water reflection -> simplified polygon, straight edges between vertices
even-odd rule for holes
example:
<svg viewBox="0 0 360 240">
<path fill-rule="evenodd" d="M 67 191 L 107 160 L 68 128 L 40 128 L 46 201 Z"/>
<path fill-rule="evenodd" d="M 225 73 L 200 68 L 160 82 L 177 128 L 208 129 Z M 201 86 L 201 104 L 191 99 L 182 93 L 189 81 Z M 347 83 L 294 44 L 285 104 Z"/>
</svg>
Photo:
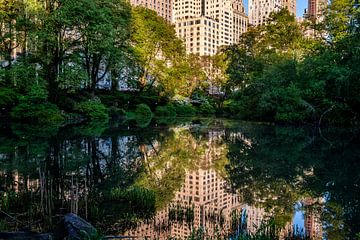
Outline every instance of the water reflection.
<svg viewBox="0 0 360 240">
<path fill-rule="evenodd" d="M 230 193 L 227 189 L 227 182 L 220 175 L 226 162 L 224 162 L 227 151 L 226 146 L 223 142 L 222 137 L 225 131 L 209 131 L 199 136 L 197 140 L 188 134 L 188 130 L 178 128 L 174 131 L 179 135 L 177 141 L 177 146 L 184 141 L 190 145 L 187 151 L 191 150 L 193 166 L 189 169 L 185 169 L 185 176 L 182 182 L 181 188 L 175 192 L 174 196 L 164 209 L 160 210 L 152 220 L 142 224 L 134 230 L 128 232 L 127 235 L 132 236 L 146 236 L 161 239 L 166 239 L 170 236 L 180 238 L 185 238 L 189 236 L 201 226 L 204 235 L 209 236 L 225 236 L 229 234 L 234 226 L 230 218 L 236 214 L 241 215 L 243 207 L 239 195 Z M 163 172 L 159 172 L 158 178 L 166 177 Z M 158 160 L 158 156 L 155 156 L 154 162 Z"/>
<path fill-rule="evenodd" d="M 202 120 L 202 124 L 189 122 L 169 127 L 153 127 L 148 129 L 130 128 L 122 126 L 110 127 L 102 123 L 98 123 L 43 133 L 38 128 L 19 126 L 2 129 L 0 136 L 0 230 L 31 229 L 37 231 L 51 231 L 64 213 L 73 212 L 85 218 L 106 234 L 111 234 L 166 239 L 170 237 L 183 238 L 191 236 L 200 239 L 206 237 L 216 238 L 233 236 L 242 239 L 249 235 L 262 236 L 266 239 L 294 239 L 299 238 L 320 239 L 324 236 L 329 239 L 354 239 L 359 232 L 360 160 L 359 136 L 357 132 L 340 129 L 324 129 L 321 136 L 315 128 L 273 126 L 215 120 Z"/>
</svg>

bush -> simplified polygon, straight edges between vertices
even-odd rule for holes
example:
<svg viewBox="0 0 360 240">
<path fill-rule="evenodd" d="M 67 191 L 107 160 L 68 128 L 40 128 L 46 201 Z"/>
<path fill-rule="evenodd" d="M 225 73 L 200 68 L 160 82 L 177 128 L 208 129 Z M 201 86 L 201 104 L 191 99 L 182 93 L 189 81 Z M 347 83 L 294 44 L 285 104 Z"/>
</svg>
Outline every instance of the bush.
<svg viewBox="0 0 360 240">
<path fill-rule="evenodd" d="M 169 104 L 165 106 L 160 106 L 156 107 L 155 115 L 159 117 L 176 117 L 176 110 L 174 106 L 170 104 Z"/>
<path fill-rule="evenodd" d="M 111 200 L 115 202 L 122 202 L 124 205 L 124 201 L 129 204 L 132 209 L 137 212 L 140 216 L 144 217 L 148 217 L 152 216 L 155 212 L 155 207 L 156 197 L 153 191 L 146 188 L 139 186 L 135 185 L 126 190 L 117 188 L 112 189 L 110 195 Z"/>
<path fill-rule="evenodd" d="M 5 87 L 1 87 L 0 90 L 0 109 L 2 108 L 6 108 L 11 106 L 15 104 L 16 103 L 18 98 L 18 94 L 13 90 L 9 88 Z"/>
<path fill-rule="evenodd" d="M 26 120 L 35 123 L 41 123 L 45 124 L 54 123 L 59 123 L 64 120 L 64 119 L 60 111 L 56 105 L 49 103 L 40 103 L 36 104 L 25 102 L 23 102 L 12 109 L 11 113 L 11 117 L 16 120 Z"/>
<path fill-rule="evenodd" d="M 198 108 L 199 113 L 207 115 L 212 114 L 214 114 L 216 111 L 214 107 L 208 103 L 203 103 L 205 104 L 202 104 L 199 106 L 199 110 Z"/>
<path fill-rule="evenodd" d="M 108 119 L 109 115 L 108 114 L 107 108 L 100 102 L 100 100 L 95 99 L 92 99 L 78 103 L 75 104 L 75 106 L 74 110 L 85 116 L 86 118 L 90 120 L 103 119 Z"/>
<path fill-rule="evenodd" d="M 126 115 L 126 111 L 124 109 L 113 106 L 112 105 L 109 109 L 109 115 L 112 117 L 124 116 Z"/>
<path fill-rule="evenodd" d="M 148 105 L 144 104 L 141 104 L 137 105 L 135 112 L 136 118 L 145 118 L 147 119 L 152 117 L 152 112 Z"/>
<path fill-rule="evenodd" d="M 58 98 L 57 105 L 59 108 L 67 112 L 71 112 L 75 108 L 75 104 L 79 101 L 77 101 L 71 97 L 63 95 L 60 95 Z"/>
<path fill-rule="evenodd" d="M 192 105 L 188 104 L 178 104 L 174 105 L 176 113 L 179 116 L 191 116 L 195 115 L 196 112 L 194 107 Z"/>
</svg>

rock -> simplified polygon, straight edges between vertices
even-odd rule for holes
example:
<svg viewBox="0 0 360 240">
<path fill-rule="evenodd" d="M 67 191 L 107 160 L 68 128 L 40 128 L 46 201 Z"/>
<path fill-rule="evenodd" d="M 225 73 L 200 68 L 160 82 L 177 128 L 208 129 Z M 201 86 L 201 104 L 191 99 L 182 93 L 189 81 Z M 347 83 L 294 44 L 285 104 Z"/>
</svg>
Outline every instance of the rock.
<svg viewBox="0 0 360 240">
<path fill-rule="evenodd" d="M 96 229 L 89 223 L 80 217 L 74 214 L 68 214 L 64 216 L 63 220 L 59 223 L 57 228 L 53 234 L 45 233 L 41 233 L 41 234 L 28 231 L 10 232 L 0 232 L 0 239 L 4 239 L 19 240 L 17 239 L 26 240 L 51 240 L 55 239 L 61 240 L 63 239 L 72 240 L 95 239 L 100 238 L 98 234 Z"/>
<path fill-rule="evenodd" d="M 89 223 L 80 217 L 75 214 L 70 213 L 70 214 L 65 215 L 55 234 L 56 239 L 69 239 L 73 240 L 92 239 L 97 237 L 95 236 L 98 236 L 97 230 Z"/>
</svg>

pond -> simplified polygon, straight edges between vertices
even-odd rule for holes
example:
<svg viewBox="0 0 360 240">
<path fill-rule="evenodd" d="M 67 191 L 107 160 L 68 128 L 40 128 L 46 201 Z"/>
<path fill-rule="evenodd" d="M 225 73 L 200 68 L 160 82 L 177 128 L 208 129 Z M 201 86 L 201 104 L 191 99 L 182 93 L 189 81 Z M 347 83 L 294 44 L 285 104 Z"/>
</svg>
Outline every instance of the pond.
<svg viewBox="0 0 360 240">
<path fill-rule="evenodd" d="M 354 239 L 360 236 L 360 143 L 359 132 L 353 129 L 283 126 L 216 119 L 192 119 L 165 124 L 153 123 L 145 128 L 124 124 L 90 123 L 86 125 L 70 126 L 61 128 L 41 126 L 12 125 L 2 126 L 0 134 L 0 231 L 13 231 L 23 229 L 30 229 L 41 232 L 52 231 L 64 214 L 71 212 L 79 215 L 91 223 L 104 234 L 155 239 L 184 238 L 201 239 L 243 239 L 247 236 L 268 236 L 260 239 Z"/>
</svg>

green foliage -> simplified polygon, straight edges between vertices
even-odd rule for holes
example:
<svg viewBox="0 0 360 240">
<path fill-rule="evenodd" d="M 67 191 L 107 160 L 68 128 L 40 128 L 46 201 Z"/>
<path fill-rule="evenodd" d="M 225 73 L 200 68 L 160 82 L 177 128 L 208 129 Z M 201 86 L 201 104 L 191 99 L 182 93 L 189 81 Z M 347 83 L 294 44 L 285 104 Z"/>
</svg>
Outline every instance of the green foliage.
<svg viewBox="0 0 360 240">
<path fill-rule="evenodd" d="M 144 104 L 138 104 L 134 112 L 126 112 L 126 118 L 129 120 L 135 120 L 136 124 L 140 127 L 147 127 L 150 123 L 152 119 L 153 115 L 153 114 L 149 106 L 143 103 Z"/>
<path fill-rule="evenodd" d="M 117 199 L 123 199 L 130 203 L 132 208 L 135 210 L 145 214 L 148 213 L 151 215 L 155 210 L 155 196 L 154 192 L 146 188 L 139 186 L 135 185 L 125 191 L 123 191 L 119 189 L 113 189 L 111 194 L 112 198 Z"/>
<path fill-rule="evenodd" d="M 135 113 L 137 118 L 143 118 L 147 119 L 152 117 L 152 112 L 148 105 L 144 104 L 140 104 L 136 106 Z"/>
<path fill-rule="evenodd" d="M 119 116 L 124 116 L 126 115 L 126 111 L 124 109 L 113 106 L 109 108 L 109 115 L 113 117 L 116 116 L 114 117 Z"/>
<path fill-rule="evenodd" d="M 192 116 L 196 114 L 196 110 L 195 109 L 191 104 L 181 103 L 177 103 L 175 104 L 174 105 L 175 111 L 178 117 L 179 116 Z"/>
<path fill-rule="evenodd" d="M 351 31 L 350 19 L 356 16 L 356 11 L 350 1 L 338 0 L 331 3 L 327 12 L 326 21 L 320 24 L 302 26 L 307 27 L 312 26 L 313 38 L 307 38 L 302 35 L 300 26 L 290 14 L 284 9 L 276 13 L 272 13 L 267 25 L 251 28 L 248 32 L 242 35 L 239 44 L 225 48 L 224 52 L 229 62 L 227 70 L 229 77 L 227 88 L 228 92 L 232 92 L 232 96 L 224 101 L 224 109 L 231 115 L 244 119 L 277 122 L 290 122 L 294 123 L 314 121 L 333 124 L 350 124 L 356 122 L 359 112 L 359 95 L 356 91 L 360 89 L 358 83 L 359 71 L 353 67 L 360 62 L 354 51 L 360 43 L 357 32 Z M 324 34 L 325 30 L 330 31 L 329 42 L 325 42 L 317 36 Z M 344 8 L 344 12 L 339 10 Z"/>
<path fill-rule="evenodd" d="M 43 80 L 38 74 L 36 68 L 37 65 L 26 58 L 21 56 L 17 57 L 17 61 L 13 64 L 11 68 L 7 70 L 7 78 L 8 82 L 10 82 L 12 87 L 20 92 L 23 92 L 30 91 L 30 88 L 34 86 L 39 84 L 43 85 Z"/>
<path fill-rule="evenodd" d="M 191 56 L 186 56 L 185 49 L 181 40 L 176 35 L 174 28 L 161 17 L 156 14 L 156 12 L 143 7 L 134 7 L 132 10 L 132 29 L 131 40 L 134 45 L 134 51 L 140 66 L 141 72 L 139 78 L 138 87 L 141 89 L 149 89 L 156 85 L 163 95 L 172 96 L 178 93 L 185 95 L 189 95 L 196 85 L 203 77 L 199 63 L 195 57 Z M 158 57 L 160 53 L 162 57 Z"/>
<path fill-rule="evenodd" d="M 124 196 L 127 201 L 131 203 L 132 207 L 138 211 L 147 214 L 145 213 L 150 213 L 150 214 L 154 213 L 155 209 L 155 196 L 154 192 L 148 189 L 138 186 L 135 185 L 128 190 L 126 191 L 125 196 Z"/>
<path fill-rule="evenodd" d="M 197 110 L 200 114 L 208 115 L 213 114 L 216 112 L 215 108 L 210 104 L 208 103 L 204 103 L 200 105 Z"/>
<path fill-rule="evenodd" d="M 28 101 L 32 103 L 40 103 L 46 101 L 48 96 L 48 93 L 45 87 L 45 86 L 39 84 L 35 84 L 31 86 L 30 90 L 26 96 L 25 95 L 24 100 Z"/>
<path fill-rule="evenodd" d="M 92 137 L 97 136 L 95 137 L 100 137 L 104 131 L 108 128 L 108 119 L 104 118 L 105 119 L 96 119 L 88 121 L 75 129 L 73 132 L 82 136 L 88 137 Z"/>
<path fill-rule="evenodd" d="M 36 84 L 31 87 L 29 92 L 25 96 L 21 96 L 19 101 L 20 103 L 12 109 L 11 113 L 11 117 L 15 120 L 20 121 L 26 121 L 30 123 L 51 124 L 57 124 L 63 121 L 64 119 L 58 107 L 54 104 L 50 103 L 46 101 L 48 94 L 45 87 L 38 84 Z"/>
<path fill-rule="evenodd" d="M 19 104 L 15 107 L 13 108 L 11 112 L 11 116 L 14 120 L 21 121 L 27 121 L 31 123 L 38 123 L 43 124 L 58 123 L 62 122 L 64 118 L 63 117 L 60 111 L 56 105 L 49 103 L 39 103 L 37 104 L 25 102 Z"/>
<path fill-rule="evenodd" d="M 85 101 L 75 104 L 75 106 L 74 110 L 85 116 L 88 120 L 104 119 L 108 119 L 109 115 L 108 114 L 107 108 L 97 99 L 88 99 L 90 100 Z"/>
<path fill-rule="evenodd" d="M 176 117 L 176 111 L 175 107 L 171 104 L 169 104 L 165 106 L 157 106 L 156 108 L 155 115 L 158 117 Z"/>
<path fill-rule="evenodd" d="M 6 87 L 0 87 L 0 109 L 3 108 L 8 108 L 16 104 L 18 100 L 18 95 L 13 89 Z"/>
<path fill-rule="evenodd" d="M 0 231 L 7 231 L 5 230 L 9 229 L 8 224 L 5 220 L 0 220 Z"/>
</svg>

